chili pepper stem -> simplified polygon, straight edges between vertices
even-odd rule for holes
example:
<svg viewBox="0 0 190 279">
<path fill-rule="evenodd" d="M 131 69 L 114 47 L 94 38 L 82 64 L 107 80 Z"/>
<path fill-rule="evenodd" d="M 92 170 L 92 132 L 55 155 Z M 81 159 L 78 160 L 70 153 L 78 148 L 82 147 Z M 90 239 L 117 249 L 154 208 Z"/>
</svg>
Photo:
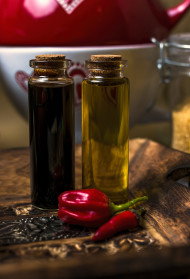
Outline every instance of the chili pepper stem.
<svg viewBox="0 0 190 279">
<path fill-rule="evenodd" d="M 147 201 L 148 199 L 148 197 L 146 196 L 142 196 L 144 197 L 139 197 L 133 200 L 123 204 L 117 205 L 112 202 L 110 202 L 110 206 L 112 214 L 113 215 L 118 212 L 123 211 L 128 209 L 134 205 L 140 202 Z"/>
<path fill-rule="evenodd" d="M 140 208 L 142 209 L 135 210 L 139 217 L 140 216 L 144 214 L 146 210 L 144 208 Z"/>
</svg>

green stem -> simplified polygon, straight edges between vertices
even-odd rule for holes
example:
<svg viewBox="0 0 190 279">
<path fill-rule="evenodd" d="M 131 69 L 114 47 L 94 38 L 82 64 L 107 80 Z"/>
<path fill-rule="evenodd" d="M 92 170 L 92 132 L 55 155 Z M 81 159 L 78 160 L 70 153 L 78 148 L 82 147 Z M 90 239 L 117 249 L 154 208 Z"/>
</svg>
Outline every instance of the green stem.
<svg viewBox="0 0 190 279">
<path fill-rule="evenodd" d="M 140 202 L 147 201 L 148 199 L 148 197 L 146 196 L 142 196 L 144 197 L 139 197 L 135 199 L 123 204 L 117 205 L 112 202 L 110 202 L 110 206 L 112 214 L 113 215 L 118 212 L 126 210 L 138 203 Z"/>
<path fill-rule="evenodd" d="M 143 208 L 136 210 L 137 213 L 139 217 L 144 214 L 146 210 Z"/>
</svg>

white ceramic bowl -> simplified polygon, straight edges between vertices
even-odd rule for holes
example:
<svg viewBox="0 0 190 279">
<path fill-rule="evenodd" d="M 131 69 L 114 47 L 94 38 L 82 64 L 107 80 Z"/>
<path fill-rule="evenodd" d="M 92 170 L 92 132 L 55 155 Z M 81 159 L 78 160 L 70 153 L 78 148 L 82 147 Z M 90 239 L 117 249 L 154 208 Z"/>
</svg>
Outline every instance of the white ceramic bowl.
<svg viewBox="0 0 190 279">
<path fill-rule="evenodd" d="M 81 97 L 80 88 L 82 80 L 87 74 L 84 64 L 85 60 L 89 59 L 91 54 L 121 54 L 123 58 L 128 60 L 128 67 L 126 73 L 130 80 L 130 126 L 140 122 L 145 114 L 147 108 L 151 102 L 156 90 L 158 74 L 156 67 L 156 61 L 158 57 L 157 48 L 152 44 L 147 44 L 143 45 L 105 47 L 70 47 L 66 48 L 62 47 L 0 47 L 0 79 L 5 89 L 5 91 L 22 115 L 26 118 L 28 117 L 28 105 L 27 84 L 28 78 L 31 74 L 32 70 L 29 66 L 29 60 L 35 58 L 35 55 L 49 53 L 49 54 L 60 53 L 66 54 L 66 58 L 73 60 L 73 64 L 68 73 L 74 78 L 75 86 L 75 98 L 76 142 L 81 142 Z"/>
</svg>

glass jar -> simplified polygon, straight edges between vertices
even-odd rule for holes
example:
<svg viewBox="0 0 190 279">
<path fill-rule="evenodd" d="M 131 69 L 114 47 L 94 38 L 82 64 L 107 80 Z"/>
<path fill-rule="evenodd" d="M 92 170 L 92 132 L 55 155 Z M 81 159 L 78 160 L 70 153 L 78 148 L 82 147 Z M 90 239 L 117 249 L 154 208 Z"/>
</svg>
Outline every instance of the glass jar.
<svg viewBox="0 0 190 279">
<path fill-rule="evenodd" d="M 177 34 L 170 36 L 168 40 L 162 42 L 158 42 L 153 38 L 153 42 L 159 46 L 160 50 L 160 58 L 157 62 L 157 66 L 160 72 L 161 78 L 163 83 L 167 88 L 168 99 L 170 108 L 171 116 L 172 129 L 171 134 L 171 146 L 176 149 L 182 151 L 186 152 L 190 152 L 190 33 L 185 33 L 183 34 Z"/>
<path fill-rule="evenodd" d="M 86 61 L 86 66 L 89 70 L 89 74 L 82 84 L 82 184 L 83 188 L 96 188 L 107 194 L 113 202 L 118 203 L 124 202 L 127 198 L 128 178 L 128 172 L 129 118 L 129 81 L 124 75 L 124 71 L 127 63 L 122 59 L 120 55 L 92 55 L 90 60 Z"/>
<path fill-rule="evenodd" d="M 30 66 L 35 69 L 33 75 L 29 78 L 28 87 L 29 109 L 29 123 L 30 145 L 31 177 L 31 194 L 32 204 L 39 208 L 56 209 L 58 206 L 58 195 L 64 191 L 74 189 L 74 152 L 75 148 L 74 113 L 74 88 L 72 78 L 67 75 L 67 70 L 71 64 L 71 60 L 66 60 L 64 55 L 38 55 L 35 60 L 30 60 Z"/>
</svg>

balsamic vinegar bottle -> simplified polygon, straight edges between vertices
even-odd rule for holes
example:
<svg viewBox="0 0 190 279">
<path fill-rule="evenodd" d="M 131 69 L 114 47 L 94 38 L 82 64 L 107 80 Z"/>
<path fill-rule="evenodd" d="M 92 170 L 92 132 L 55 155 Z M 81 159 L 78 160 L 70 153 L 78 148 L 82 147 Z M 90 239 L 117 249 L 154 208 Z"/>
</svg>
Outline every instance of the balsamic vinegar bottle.
<svg viewBox="0 0 190 279">
<path fill-rule="evenodd" d="M 89 74 L 82 84 L 82 182 L 83 188 L 96 188 L 107 194 L 113 202 L 120 203 L 127 200 L 128 179 L 129 133 L 129 81 L 124 75 L 123 71 L 126 65 L 126 61 L 122 60 L 121 55 L 92 55 L 90 60 L 86 61 L 86 65 L 89 70 Z"/>
<path fill-rule="evenodd" d="M 29 124 L 30 146 L 31 176 L 31 194 L 32 204 L 38 208 L 47 209 L 57 209 L 58 205 L 58 195 L 64 191 L 74 189 L 74 152 L 75 148 L 74 111 L 74 93 L 73 80 L 67 74 L 67 69 L 71 64 L 71 60 L 66 60 L 64 55 L 38 55 L 35 59 L 30 61 L 30 66 L 34 68 L 34 74 L 29 80 L 28 87 L 29 109 Z"/>
</svg>

